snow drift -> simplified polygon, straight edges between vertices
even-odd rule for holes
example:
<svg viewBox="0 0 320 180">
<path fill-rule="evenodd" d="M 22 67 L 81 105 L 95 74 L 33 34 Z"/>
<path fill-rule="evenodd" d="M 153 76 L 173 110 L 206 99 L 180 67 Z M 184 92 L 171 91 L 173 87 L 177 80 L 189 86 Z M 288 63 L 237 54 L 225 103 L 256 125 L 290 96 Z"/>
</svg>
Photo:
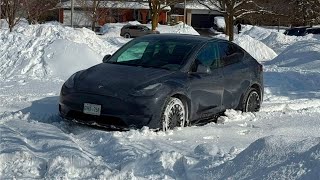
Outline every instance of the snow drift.
<svg viewBox="0 0 320 180">
<path fill-rule="evenodd" d="M 283 136 L 271 136 L 269 137 L 261 138 L 254 142 L 247 148 L 239 154 L 233 159 L 220 166 L 199 171 L 193 178 L 198 178 L 198 174 L 203 179 L 271 179 L 319 179 L 320 175 L 319 171 L 320 167 L 320 138 L 295 138 Z"/>
<path fill-rule="evenodd" d="M 240 46 L 244 49 L 251 55 L 256 59 L 261 62 L 264 61 L 266 61 L 274 59 L 277 55 L 273 50 L 260 41 L 253 38 L 247 35 L 240 35 L 235 38 L 234 43 L 238 44 Z"/>
<path fill-rule="evenodd" d="M 316 41 L 317 39 L 316 35 L 308 34 L 310 35 L 304 36 L 288 36 L 283 34 L 284 31 L 282 29 L 279 33 L 277 30 L 273 29 L 267 29 L 260 27 L 248 25 L 244 27 L 242 35 L 247 35 L 253 38 L 262 42 L 270 48 L 272 49 L 278 54 L 285 50 L 286 48 L 290 46 L 296 42 L 303 41 Z"/>
<path fill-rule="evenodd" d="M 289 68 L 292 70 L 302 70 L 315 71 L 320 72 L 320 42 L 318 41 L 301 41 L 295 43 L 287 48 L 276 58 L 272 61 L 271 61 L 265 64 L 270 65 L 276 65 L 280 67 L 284 67 Z"/>
<path fill-rule="evenodd" d="M 58 24 L 26 25 L 15 28 L 14 32 L 10 33 L 8 31 L 0 30 L 0 78 L 8 78 L 14 76 L 25 76 L 39 79 L 51 77 L 66 79 L 64 78 L 72 74 L 70 71 L 65 72 L 63 68 L 59 67 L 63 61 L 65 65 L 73 65 L 69 67 L 74 71 L 86 68 L 91 65 L 99 63 L 104 55 L 112 53 L 119 48 L 118 47 L 103 41 L 90 30 L 84 28 L 82 29 L 74 29 L 62 26 Z M 51 62 L 57 60 L 61 63 L 57 64 L 56 68 L 52 69 L 54 66 Z M 54 48 L 59 47 L 61 51 L 57 52 Z M 65 41 L 54 42 L 62 38 Z"/>
</svg>

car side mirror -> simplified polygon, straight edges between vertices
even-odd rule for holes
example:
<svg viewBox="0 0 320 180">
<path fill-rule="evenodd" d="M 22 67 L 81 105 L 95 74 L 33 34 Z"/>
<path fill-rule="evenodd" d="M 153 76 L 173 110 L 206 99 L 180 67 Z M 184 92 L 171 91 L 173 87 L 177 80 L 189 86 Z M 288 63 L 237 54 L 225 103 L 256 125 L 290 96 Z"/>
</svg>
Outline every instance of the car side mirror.
<svg viewBox="0 0 320 180">
<path fill-rule="evenodd" d="M 210 67 L 206 66 L 202 64 L 198 64 L 197 71 L 195 72 L 200 73 L 210 74 L 211 72 L 211 71 Z"/>
<path fill-rule="evenodd" d="M 106 55 L 105 55 L 102 61 L 104 63 L 106 63 L 111 56 L 110 54 Z"/>
</svg>

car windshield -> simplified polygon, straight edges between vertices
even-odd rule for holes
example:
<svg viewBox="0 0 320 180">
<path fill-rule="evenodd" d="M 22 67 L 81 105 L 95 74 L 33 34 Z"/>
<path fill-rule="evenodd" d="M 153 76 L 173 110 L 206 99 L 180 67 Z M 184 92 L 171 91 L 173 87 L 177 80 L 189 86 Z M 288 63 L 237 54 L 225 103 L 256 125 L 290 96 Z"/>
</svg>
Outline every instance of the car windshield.
<svg viewBox="0 0 320 180">
<path fill-rule="evenodd" d="M 193 41 L 175 38 L 169 39 L 154 39 L 136 39 L 131 41 L 118 51 L 111 57 L 107 63 L 119 64 L 133 66 L 137 66 L 155 68 L 160 68 L 170 70 L 179 70 L 184 63 L 186 58 L 193 48 L 197 43 Z"/>
</svg>

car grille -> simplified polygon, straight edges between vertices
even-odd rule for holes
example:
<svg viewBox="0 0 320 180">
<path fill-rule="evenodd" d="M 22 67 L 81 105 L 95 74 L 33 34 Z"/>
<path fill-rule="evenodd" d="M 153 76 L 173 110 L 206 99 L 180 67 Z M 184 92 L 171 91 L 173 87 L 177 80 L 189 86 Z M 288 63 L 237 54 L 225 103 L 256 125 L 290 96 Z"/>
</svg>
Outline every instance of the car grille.
<svg viewBox="0 0 320 180">
<path fill-rule="evenodd" d="M 69 119 L 73 119 L 82 123 L 88 124 L 95 123 L 102 126 L 113 126 L 121 128 L 128 128 L 128 125 L 121 120 L 123 119 L 111 116 L 97 116 L 85 114 L 81 112 L 75 111 L 70 111 L 69 113 L 68 111 L 67 118 Z"/>
</svg>

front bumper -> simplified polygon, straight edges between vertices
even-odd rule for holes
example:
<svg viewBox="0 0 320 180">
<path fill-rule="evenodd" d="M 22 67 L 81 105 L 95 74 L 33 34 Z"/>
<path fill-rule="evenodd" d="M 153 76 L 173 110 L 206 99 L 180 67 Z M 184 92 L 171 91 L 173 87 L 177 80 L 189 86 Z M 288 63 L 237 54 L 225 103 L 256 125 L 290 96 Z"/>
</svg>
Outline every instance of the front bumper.
<svg viewBox="0 0 320 180">
<path fill-rule="evenodd" d="M 59 108 L 60 115 L 65 119 L 72 120 L 87 124 L 108 127 L 125 129 L 130 128 L 141 128 L 144 126 L 148 126 L 154 129 L 159 128 L 160 124 L 160 116 L 165 99 L 165 97 L 155 97 L 157 96 L 149 97 L 125 97 L 127 98 L 105 96 L 101 95 L 77 92 L 65 94 L 61 93 L 60 97 Z M 85 114 L 83 111 L 84 103 L 88 103 L 101 105 L 101 114 L 100 116 Z"/>
</svg>

